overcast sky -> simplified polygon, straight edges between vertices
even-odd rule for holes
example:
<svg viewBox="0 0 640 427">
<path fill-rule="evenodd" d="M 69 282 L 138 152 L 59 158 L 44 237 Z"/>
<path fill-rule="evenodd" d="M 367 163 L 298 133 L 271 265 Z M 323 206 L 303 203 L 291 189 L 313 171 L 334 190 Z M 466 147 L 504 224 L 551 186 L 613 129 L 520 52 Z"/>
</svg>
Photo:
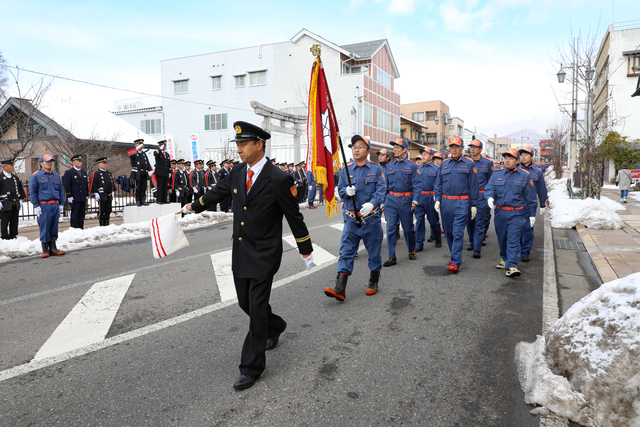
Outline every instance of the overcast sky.
<svg viewBox="0 0 640 427">
<path fill-rule="evenodd" d="M 403 104 L 440 99 L 449 105 L 452 115 L 465 120 L 465 126 L 491 136 L 508 134 L 526 128 L 542 133 L 561 118 L 553 92 L 569 89 L 568 85 L 558 85 L 555 75 L 559 68 L 553 63 L 558 47 L 568 44 L 572 35 L 595 36 L 599 44 L 610 23 L 640 19 L 640 8 L 636 0 L 605 1 L 599 0 L 496 0 L 482 1 L 360 0 L 308 2 L 304 1 L 167 1 L 143 2 L 114 0 L 78 1 L 0 1 L 0 50 L 9 65 L 108 86 L 155 94 L 160 94 L 160 60 L 289 40 L 303 27 L 338 45 L 387 38 L 401 75 L 395 86 Z M 49 94 L 56 100 L 71 100 L 78 103 L 90 102 L 113 111 L 113 100 L 135 97 L 130 93 L 56 80 Z M 23 84 L 33 80 L 35 75 L 22 72 Z"/>
</svg>

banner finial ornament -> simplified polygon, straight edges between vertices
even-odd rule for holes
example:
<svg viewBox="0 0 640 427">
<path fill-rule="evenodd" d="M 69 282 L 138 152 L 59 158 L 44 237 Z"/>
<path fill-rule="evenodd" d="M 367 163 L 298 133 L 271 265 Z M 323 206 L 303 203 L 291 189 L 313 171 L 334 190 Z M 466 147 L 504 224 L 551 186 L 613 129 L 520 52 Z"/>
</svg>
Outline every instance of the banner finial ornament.
<svg viewBox="0 0 640 427">
<path fill-rule="evenodd" d="M 310 50 L 314 56 L 320 57 L 321 55 L 321 48 L 320 44 L 316 43 L 314 43 L 310 49 Z"/>
</svg>

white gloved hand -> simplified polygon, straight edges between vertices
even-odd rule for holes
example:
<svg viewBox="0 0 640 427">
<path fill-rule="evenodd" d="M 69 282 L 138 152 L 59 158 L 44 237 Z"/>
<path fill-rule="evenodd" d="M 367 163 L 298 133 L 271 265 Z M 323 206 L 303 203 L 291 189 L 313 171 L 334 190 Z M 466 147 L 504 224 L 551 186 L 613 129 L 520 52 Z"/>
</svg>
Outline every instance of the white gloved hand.
<svg viewBox="0 0 640 427">
<path fill-rule="evenodd" d="M 359 212 L 362 216 L 365 216 L 372 212 L 373 208 L 374 210 L 374 205 L 371 203 L 368 202 L 363 204 Z"/>
<path fill-rule="evenodd" d="M 115 192 L 112 192 L 112 200 L 115 200 Z"/>
<path fill-rule="evenodd" d="M 100 201 L 100 197 L 99 193 L 95 193 L 95 197 L 96 201 L 100 202 L 98 201 Z"/>
<path fill-rule="evenodd" d="M 356 191 L 355 186 L 351 185 L 346 187 L 346 191 L 347 195 L 353 197 L 356 193 Z"/>
<path fill-rule="evenodd" d="M 73 203 L 74 198 L 72 197 L 70 197 L 68 198 L 69 204 Z"/>
<path fill-rule="evenodd" d="M 434 210 L 435 208 L 436 212 L 440 213 L 440 202 L 438 201 L 436 201 L 434 205 Z"/>
<path fill-rule="evenodd" d="M 182 209 L 182 212 L 185 214 L 187 214 L 196 213 L 192 210 L 187 210 L 187 207 L 191 205 L 190 204 L 186 204 Z"/>
<path fill-rule="evenodd" d="M 34 212 L 37 217 L 39 217 L 41 214 L 41 208 L 42 207 L 39 206 L 35 207 Z"/>
<path fill-rule="evenodd" d="M 22 200 L 18 201 L 20 202 L 20 209 L 22 209 L 23 205 L 23 201 Z M 0 205 L 1 206 L 1 203 Z M 1 210 L 1 207 L 0 208 Z"/>
<path fill-rule="evenodd" d="M 0 210 L 4 209 L 3 208 L 3 205 L 1 201 L 0 203 Z"/>
<path fill-rule="evenodd" d="M 540 211 L 540 215 L 544 215 L 545 211 L 545 209 L 546 208 L 542 207 L 538 210 Z"/>
<path fill-rule="evenodd" d="M 180 195 L 180 191 L 178 190 L 176 190 L 176 197 L 179 197 Z"/>
<path fill-rule="evenodd" d="M 64 213 L 64 205 L 60 204 L 59 207 L 59 213 L 62 214 Z"/>
<path fill-rule="evenodd" d="M 475 219 L 475 218 L 477 214 L 477 207 L 471 207 L 471 218 L 472 220 Z"/>
<path fill-rule="evenodd" d="M 495 205 L 494 204 L 494 198 L 490 197 L 487 200 L 488 207 L 491 209 L 494 209 Z"/>
<path fill-rule="evenodd" d="M 530 217 L 529 219 L 530 223 L 530 227 L 533 228 L 535 223 L 536 218 L 534 217 Z"/>
<path fill-rule="evenodd" d="M 173 193 L 173 189 L 170 189 L 169 192 L 170 194 Z"/>
<path fill-rule="evenodd" d="M 311 191 L 313 189 L 312 185 L 309 185 L 308 189 Z"/>
<path fill-rule="evenodd" d="M 313 262 L 313 256 L 311 253 L 306 259 L 301 253 L 301 256 L 304 262 L 305 262 L 306 268 L 308 270 L 310 269 Z"/>
</svg>

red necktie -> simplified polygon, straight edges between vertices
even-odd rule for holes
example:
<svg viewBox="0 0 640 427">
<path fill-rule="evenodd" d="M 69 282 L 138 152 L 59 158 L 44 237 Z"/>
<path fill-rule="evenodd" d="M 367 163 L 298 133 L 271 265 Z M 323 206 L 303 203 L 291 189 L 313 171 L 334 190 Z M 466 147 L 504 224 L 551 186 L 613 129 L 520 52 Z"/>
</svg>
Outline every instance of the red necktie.
<svg viewBox="0 0 640 427">
<path fill-rule="evenodd" d="M 251 187 L 252 183 L 252 176 L 254 173 L 255 172 L 249 169 L 247 172 L 248 178 L 248 180 L 246 184 L 246 192 L 248 193 Z"/>
</svg>

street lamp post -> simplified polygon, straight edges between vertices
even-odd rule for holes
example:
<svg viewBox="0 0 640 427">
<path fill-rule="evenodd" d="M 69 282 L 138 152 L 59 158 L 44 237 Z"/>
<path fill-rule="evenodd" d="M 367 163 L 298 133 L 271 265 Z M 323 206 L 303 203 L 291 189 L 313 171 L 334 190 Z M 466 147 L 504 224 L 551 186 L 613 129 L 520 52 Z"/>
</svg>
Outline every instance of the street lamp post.
<svg viewBox="0 0 640 427">
<path fill-rule="evenodd" d="M 441 118 L 437 116 L 436 115 L 435 122 L 437 126 L 442 118 L 442 136 L 441 140 L 442 140 L 441 152 L 444 153 L 446 145 L 445 136 L 445 126 L 446 124 L 450 124 L 452 123 L 452 119 L 449 114 L 445 113 L 444 112 Z"/>
</svg>

